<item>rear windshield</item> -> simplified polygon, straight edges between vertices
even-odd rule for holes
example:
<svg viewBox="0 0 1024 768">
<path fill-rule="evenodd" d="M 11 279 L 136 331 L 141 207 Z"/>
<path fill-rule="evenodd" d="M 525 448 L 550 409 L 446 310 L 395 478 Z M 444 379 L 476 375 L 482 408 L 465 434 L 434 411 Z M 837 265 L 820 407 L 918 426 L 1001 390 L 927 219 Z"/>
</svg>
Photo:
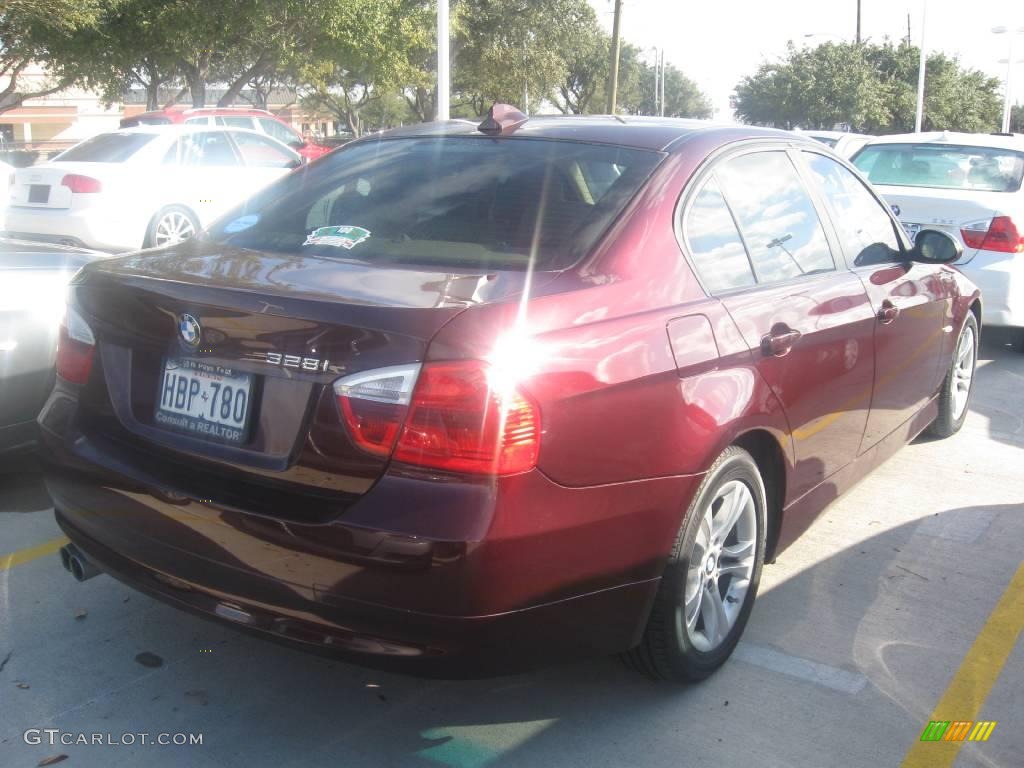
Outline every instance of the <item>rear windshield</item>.
<svg viewBox="0 0 1024 768">
<path fill-rule="evenodd" d="M 155 138 L 155 134 L 139 133 L 109 133 L 99 135 L 85 141 L 73 147 L 58 155 L 55 159 L 61 161 L 114 163 L 123 162 Z"/>
<path fill-rule="evenodd" d="M 365 261 L 446 266 L 457 269 L 524 269 L 531 263 L 536 270 L 567 267 L 588 252 L 663 157 L 656 152 L 601 145 L 535 139 L 448 137 L 444 138 L 382 139 L 356 144 L 287 176 L 215 225 L 208 237 L 242 247 L 263 250 L 309 253 Z"/>
<path fill-rule="evenodd" d="M 957 189 L 996 192 L 1015 192 L 1020 189 L 1024 175 L 1024 153 L 999 148 L 941 145 L 937 144 L 873 144 L 862 149 L 853 161 L 872 183 L 885 185 Z"/>
</svg>

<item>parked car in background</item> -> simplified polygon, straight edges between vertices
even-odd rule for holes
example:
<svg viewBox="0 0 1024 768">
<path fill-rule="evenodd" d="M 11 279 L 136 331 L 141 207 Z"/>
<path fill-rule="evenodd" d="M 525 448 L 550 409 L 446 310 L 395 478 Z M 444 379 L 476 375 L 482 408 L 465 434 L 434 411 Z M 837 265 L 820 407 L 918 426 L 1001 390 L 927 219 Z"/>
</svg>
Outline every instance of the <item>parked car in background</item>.
<svg viewBox="0 0 1024 768">
<path fill-rule="evenodd" d="M 1018 347 L 1024 352 L 1024 165 L 1024 137 L 941 132 L 888 136 L 876 139 L 862 149 L 852 160 L 891 205 L 912 238 L 923 228 L 939 229 L 955 238 L 963 245 L 964 253 L 956 266 L 983 290 L 986 326 L 1009 328 Z"/>
<path fill-rule="evenodd" d="M 330 152 L 333 147 L 320 144 L 304 137 L 288 123 L 267 110 L 239 107 L 211 107 L 193 108 L 177 105 L 161 110 L 147 112 L 124 118 L 119 122 L 122 129 L 144 125 L 169 125 L 220 126 L 256 130 L 272 137 L 290 147 L 310 161 Z"/>
<path fill-rule="evenodd" d="M 845 158 L 851 157 L 856 151 L 873 138 L 869 135 L 837 131 L 817 130 L 800 131 L 805 135 L 833 149 L 836 153 Z"/>
<path fill-rule="evenodd" d="M 197 240 L 88 266 L 74 282 L 55 389 L 41 414 L 46 482 L 69 545 L 67 562 L 87 561 L 158 598 L 269 637 L 362 662 L 440 674 L 476 673 L 616 651 L 653 677 L 691 681 L 710 675 L 732 653 L 751 611 L 762 567 L 803 532 L 830 501 L 927 427 L 940 437 L 956 433 L 966 417 L 975 367 L 980 303 L 978 289 L 952 266 L 961 248 L 945 233 L 923 229 L 912 247 L 887 206 L 854 169 L 818 143 L 786 132 L 692 121 L 625 117 L 532 117 L 498 105 L 486 121 L 418 125 L 359 139 L 246 201 Z"/>
<path fill-rule="evenodd" d="M 0 455 L 34 446 L 37 433 L 36 418 L 52 387 L 59 326 L 64 314 L 66 286 L 78 269 L 91 261 L 102 258 L 103 254 L 59 246 L 0 239 Z"/>
<path fill-rule="evenodd" d="M 0 161 L 0 227 L 2 227 L 4 212 L 7 206 L 15 169 L 15 167 L 5 162 Z"/>
<path fill-rule="evenodd" d="M 8 236 L 81 246 L 106 251 L 124 251 L 170 244 L 187 239 L 242 200 L 301 165 L 304 158 L 278 141 L 255 131 L 228 128 L 183 126 L 146 126 L 97 135 L 67 150 L 48 163 L 16 171 L 5 227 Z"/>
</svg>

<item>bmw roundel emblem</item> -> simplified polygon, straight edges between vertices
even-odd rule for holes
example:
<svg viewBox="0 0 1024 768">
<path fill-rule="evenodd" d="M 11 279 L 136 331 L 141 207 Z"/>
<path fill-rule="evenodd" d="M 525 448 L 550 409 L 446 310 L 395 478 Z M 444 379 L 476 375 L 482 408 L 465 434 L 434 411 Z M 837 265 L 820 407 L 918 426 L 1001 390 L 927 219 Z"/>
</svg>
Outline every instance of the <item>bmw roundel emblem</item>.
<svg viewBox="0 0 1024 768">
<path fill-rule="evenodd" d="M 191 315 L 186 313 L 180 315 L 178 326 L 180 337 L 185 344 L 193 348 L 199 346 L 201 339 L 201 328 L 197 320 Z"/>
</svg>

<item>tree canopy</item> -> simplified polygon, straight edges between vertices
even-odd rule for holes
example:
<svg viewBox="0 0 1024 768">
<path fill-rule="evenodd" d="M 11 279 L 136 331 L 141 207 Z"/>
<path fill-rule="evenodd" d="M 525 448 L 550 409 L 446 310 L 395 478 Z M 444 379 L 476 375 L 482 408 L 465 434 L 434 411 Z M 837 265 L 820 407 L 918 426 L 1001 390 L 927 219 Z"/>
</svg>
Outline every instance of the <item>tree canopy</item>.
<svg viewBox="0 0 1024 768">
<path fill-rule="evenodd" d="M 913 131 L 915 121 L 919 49 L 904 42 L 897 44 L 887 40 L 879 44 L 826 42 L 812 48 L 790 45 L 782 60 L 763 63 L 754 74 L 746 77 L 736 86 L 736 114 L 747 123 L 785 128 L 829 129 L 839 126 L 866 133 L 893 133 Z M 998 128 L 1001 111 L 998 80 L 961 65 L 958 60 L 937 51 L 927 56 L 923 124 L 924 130 L 992 131 Z"/>
</svg>

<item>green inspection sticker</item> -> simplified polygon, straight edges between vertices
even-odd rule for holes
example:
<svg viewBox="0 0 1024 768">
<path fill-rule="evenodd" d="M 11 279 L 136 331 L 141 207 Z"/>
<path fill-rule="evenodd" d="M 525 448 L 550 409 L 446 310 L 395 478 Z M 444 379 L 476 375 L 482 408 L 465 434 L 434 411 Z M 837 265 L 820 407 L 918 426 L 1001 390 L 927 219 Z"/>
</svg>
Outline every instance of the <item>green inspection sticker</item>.
<svg viewBox="0 0 1024 768">
<path fill-rule="evenodd" d="M 309 233 L 303 245 L 323 245 L 339 247 L 350 249 L 368 239 L 372 233 L 368 230 L 357 226 L 343 225 L 345 226 L 334 226 L 320 227 Z"/>
</svg>

